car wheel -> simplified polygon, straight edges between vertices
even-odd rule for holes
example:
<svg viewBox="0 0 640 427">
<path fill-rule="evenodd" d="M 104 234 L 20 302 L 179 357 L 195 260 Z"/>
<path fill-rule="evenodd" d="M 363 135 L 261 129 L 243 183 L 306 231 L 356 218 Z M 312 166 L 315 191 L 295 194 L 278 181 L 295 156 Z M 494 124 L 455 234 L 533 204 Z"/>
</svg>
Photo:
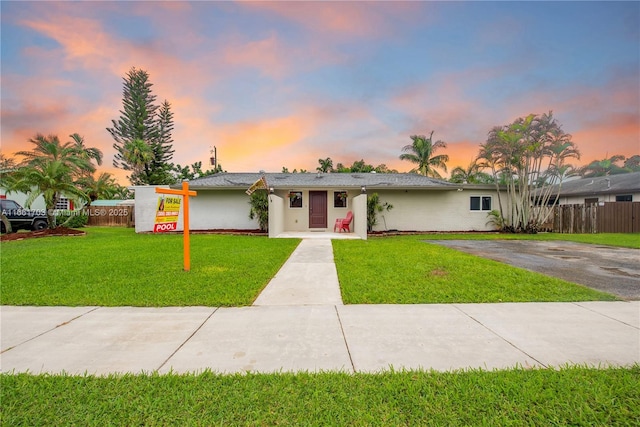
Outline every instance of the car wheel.
<svg viewBox="0 0 640 427">
<path fill-rule="evenodd" d="M 47 228 L 48 225 L 46 220 L 39 219 L 34 221 L 32 226 L 33 230 L 41 230 Z"/>
</svg>

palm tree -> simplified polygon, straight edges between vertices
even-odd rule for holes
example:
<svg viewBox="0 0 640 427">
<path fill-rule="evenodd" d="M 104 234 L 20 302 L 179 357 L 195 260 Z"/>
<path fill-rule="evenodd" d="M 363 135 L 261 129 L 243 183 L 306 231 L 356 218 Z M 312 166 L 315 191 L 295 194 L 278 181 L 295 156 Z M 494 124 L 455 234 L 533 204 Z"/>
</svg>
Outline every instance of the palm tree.
<svg viewBox="0 0 640 427">
<path fill-rule="evenodd" d="M 72 175 L 76 174 L 80 175 L 87 171 L 94 172 L 95 168 L 90 161 L 79 150 L 75 143 L 69 142 L 62 144 L 56 135 L 50 135 L 46 138 L 41 134 L 37 134 L 35 138 L 28 140 L 36 147 L 30 151 L 20 151 L 14 154 L 24 157 L 19 167 L 38 165 L 36 164 L 49 161 L 59 161 L 69 168 Z"/>
<path fill-rule="evenodd" d="M 442 178 L 440 174 L 434 169 L 440 168 L 447 172 L 446 162 L 450 159 L 447 154 L 433 155 L 437 150 L 446 148 L 446 143 L 439 140 L 433 143 L 432 139 L 434 131 L 432 131 L 429 137 L 422 135 L 415 135 L 411 136 L 412 144 L 404 146 L 401 151 L 405 152 L 398 157 L 402 160 L 407 160 L 418 165 L 410 172 L 416 172 L 425 176 L 429 176 L 435 178 Z"/>
<path fill-rule="evenodd" d="M 4 154 L 0 153 L 0 182 L 4 188 L 8 188 L 12 187 L 13 183 L 13 176 L 12 172 L 15 170 L 16 166 L 14 159 L 6 157 Z M 12 229 L 11 224 L 7 217 L 0 211 L 0 220 L 4 226 L 6 231 L 11 233 Z"/>
<path fill-rule="evenodd" d="M 624 165 L 624 167 L 628 169 L 632 172 L 636 172 L 640 171 L 640 155 L 633 155 L 625 160 Z"/>
<path fill-rule="evenodd" d="M 134 139 L 124 144 L 122 152 L 122 157 L 124 161 L 128 163 L 133 173 L 128 177 L 133 185 L 142 184 L 147 181 L 143 180 L 143 174 L 148 173 L 148 164 L 154 159 L 154 152 L 150 145 L 143 140 L 139 139 Z"/>
<path fill-rule="evenodd" d="M 70 137 L 71 138 L 75 148 L 77 149 L 81 156 L 90 161 L 94 160 L 97 165 L 102 165 L 103 154 L 102 151 L 97 148 L 93 147 L 86 147 L 84 143 L 84 138 L 77 133 L 73 133 Z"/>
<path fill-rule="evenodd" d="M 102 172 L 96 180 L 93 174 L 89 175 L 78 180 L 78 185 L 81 187 L 88 197 L 87 207 L 94 201 L 100 199 L 113 199 L 119 191 L 119 186 L 116 182 L 114 177 L 110 173 Z"/>
<path fill-rule="evenodd" d="M 316 168 L 317 171 L 323 173 L 328 173 L 333 171 L 333 162 L 331 158 L 327 157 L 326 159 L 318 159 L 320 166 Z"/>
<path fill-rule="evenodd" d="M 27 193 L 26 207 L 29 207 L 38 196 L 42 195 L 45 202 L 47 217 L 50 229 L 55 226 L 54 209 L 62 194 L 87 200 L 87 195 L 76 184 L 75 180 L 95 171 L 95 168 L 89 159 L 83 156 L 81 151 L 71 142 L 61 144 L 57 136 L 51 135 L 47 137 L 38 134 L 28 141 L 35 145 L 34 150 L 17 152 L 16 155 L 22 156 L 23 160 L 16 169 L 3 178 L 3 184 L 8 183 L 7 191 L 22 191 Z"/>
<path fill-rule="evenodd" d="M 579 172 L 582 177 L 595 177 L 613 175 L 628 172 L 624 168 L 617 165 L 616 163 L 624 160 L 626 156 L 620 155 L 613 155 L 613 156 L 599 160 L 595 160 L 581 168 Z"/>
<path fill-rule="evenodd" d="M 493 177 L 481 170 L 482 168 L 480 164 L 475 161 L 473 161 L 465 168 L 459 166 L 453 169 L 449 181 L 455 183 L 484 184 L 488 184 L 493 183 Z"/>
</svg>

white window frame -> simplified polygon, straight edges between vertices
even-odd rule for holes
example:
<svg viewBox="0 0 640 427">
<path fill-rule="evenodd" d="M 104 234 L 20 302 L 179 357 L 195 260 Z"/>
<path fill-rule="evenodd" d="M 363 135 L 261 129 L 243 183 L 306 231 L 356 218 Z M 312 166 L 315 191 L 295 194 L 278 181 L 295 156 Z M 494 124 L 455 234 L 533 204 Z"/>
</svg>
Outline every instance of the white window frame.
<svg viewBox="0 0 640 427">
<path fill-rule="evenodd" d="M 302 209 L 303 207 L 303 192 L 301 191 L 293 191 L 293 190 L 288 192 L 287 196 L 289 199 L 289 205 L 288 205 L 290 209 Z M 291 194 L 295 194 L 299 196 L 300 202 L 300 206 L 292 206 L 293 200 L 295 200 L 291 198 Z"/>
<path fill-rule="evenodd" d="M 334 190 L 333 193 L 333 207 L 336 209 L 347 209 L 348 207 L 348 192 L 345 190 Z M 338 193 L 344 193 L 345 195 L 344 202 L 344 206 L 336 206 L 336 198 Z"/>
<path fill-rule="evenodd" d="M 492 210 L 493 206 L 492 196 L 488 195 L 479 195 L 475 196 L 475 195 L 469 197 L 469 211 L 472 212 L 489 212 Z M 471 201 L 474 197 L 479 199 L 479 209 L 472 209 L 471 205 Z M 489 200 L 490 205 L 489 209 L 483 209 L 483 202 L 485 198 L 488 198 Z"/>
</svg>

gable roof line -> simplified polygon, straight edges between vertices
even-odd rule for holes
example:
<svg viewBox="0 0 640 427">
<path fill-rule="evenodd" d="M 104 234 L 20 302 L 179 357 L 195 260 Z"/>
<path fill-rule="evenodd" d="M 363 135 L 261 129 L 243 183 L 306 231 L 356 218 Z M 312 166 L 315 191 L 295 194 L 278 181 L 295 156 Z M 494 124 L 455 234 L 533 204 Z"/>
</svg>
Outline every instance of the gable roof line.
<svg viewBox="0 0 640 427">
<path fill-rule="evenodd" d="M 359 188 L 363 187 L 370 188 L 419 189 L 448 190 L 458 190 L 462 185 L 414 174 L 339 173 L 220 173 L 196 179 L 190 182 L 190 188 L 196 189 L 246 189 L 259 179 L 264 176 L 269 187 L 276 189 L 311 188 Z"/>
<path fill-rule="evenodd" d="M 563 182 L 560 188 L 560 197 L 608 194 L 636 193 L 640 192 L 640 172 L 629 173 L 588 178 L 582 178 Z M 552 191 L 557 192 L 557 184 Z"/>
</svg>

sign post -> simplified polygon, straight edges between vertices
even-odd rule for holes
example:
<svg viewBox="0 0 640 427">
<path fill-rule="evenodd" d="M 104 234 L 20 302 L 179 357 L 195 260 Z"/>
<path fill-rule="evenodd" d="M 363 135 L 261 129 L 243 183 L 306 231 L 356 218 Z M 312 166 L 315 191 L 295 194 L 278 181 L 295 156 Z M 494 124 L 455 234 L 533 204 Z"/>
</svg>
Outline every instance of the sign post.
<svg viewBox="0 0 640 427">
<path fill-rule="evenodd" d="M 184 271 L 190 271 L 190 249 L 189 226 L 189 196 L 197 196 L 197 192 L 193 191 L 189 191 L 189 185 L 187 181 L 183 181 L 181 190 L 158 188 L 155 189 L 156 193 L 183 196 L 184 203 L 183 222 L 184 226 L 183 235 L 183 249 Z"/>
</svg>

